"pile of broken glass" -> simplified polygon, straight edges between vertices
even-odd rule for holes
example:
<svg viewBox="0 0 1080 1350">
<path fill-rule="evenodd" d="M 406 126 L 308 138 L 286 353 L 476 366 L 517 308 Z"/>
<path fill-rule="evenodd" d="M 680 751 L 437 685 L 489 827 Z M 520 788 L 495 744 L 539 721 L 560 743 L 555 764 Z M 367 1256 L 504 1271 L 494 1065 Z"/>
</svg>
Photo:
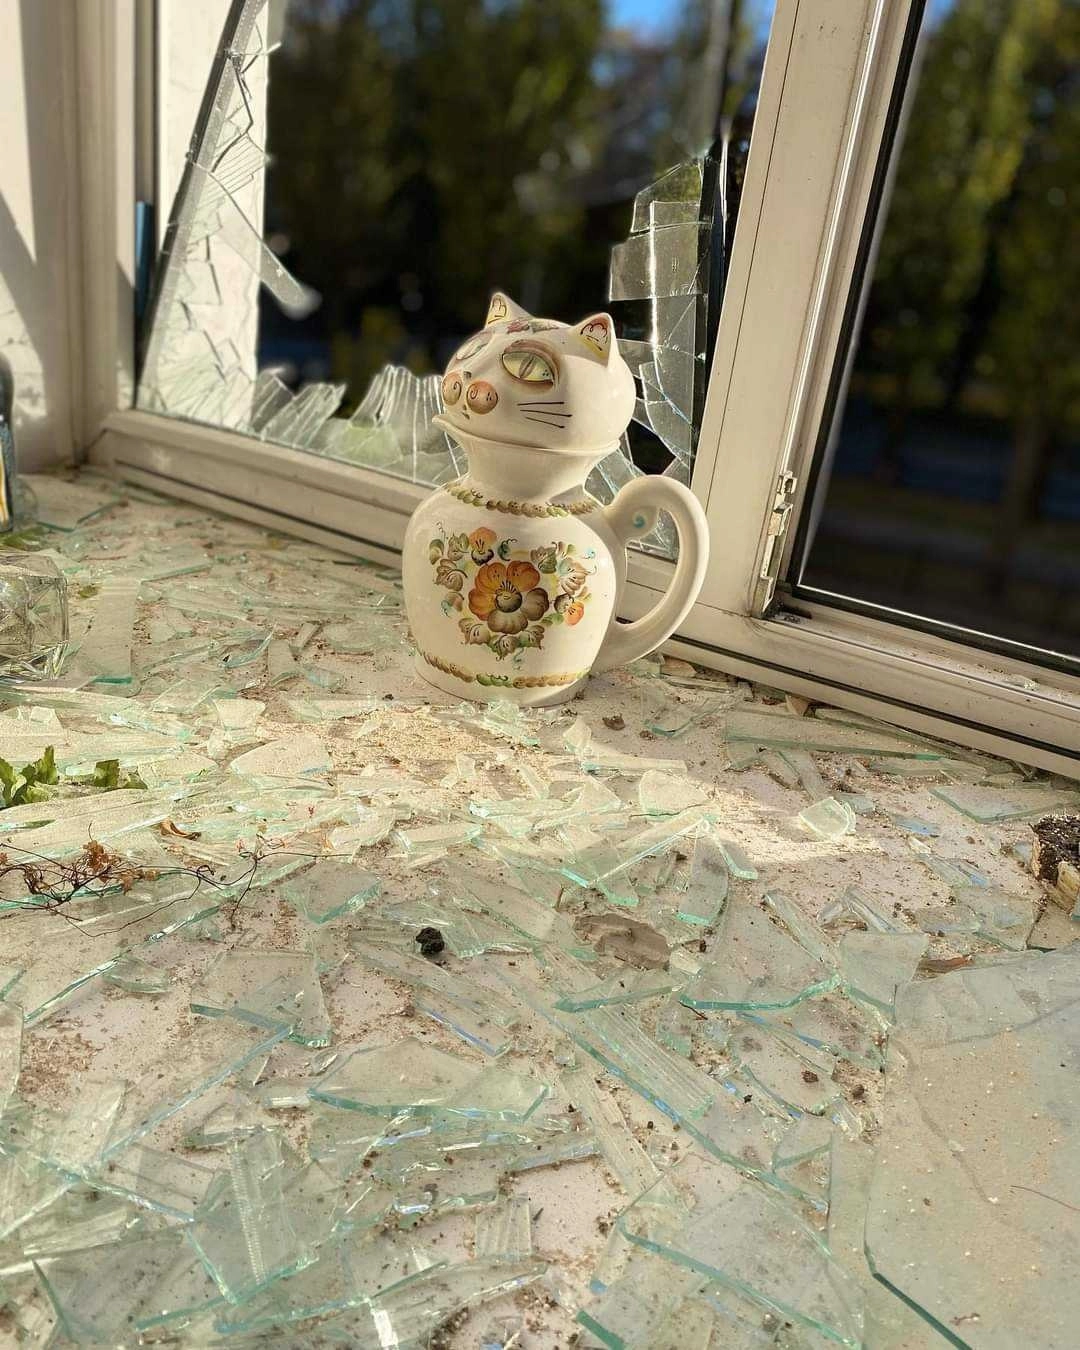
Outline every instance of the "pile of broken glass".
<svg viewBox="0 0 1080 1350">
<path fill-rule="evenodd" d="M 11 1345 L 368 1346 L 867 1347 L 1070 1344 L 1080 1317 L 1079 952 L 1066 913 L 1044 903 L 1024 863 L 1032 819 L 1077 808 L 1076 784 L 656 658 L 594 681 L 583 699 L 551 711 L 444 703 L 415 678 L 395 574 L 99 479 L 37 481 L 43 526 L 22 544 L 47 550 L 68 577 L 74 608 L 72 655 L 55 685 L 0 687 L 0 756 L 16 769 L 52 751 L 57 778 L 0 812 L 0 1322 Z"/>
</svg>

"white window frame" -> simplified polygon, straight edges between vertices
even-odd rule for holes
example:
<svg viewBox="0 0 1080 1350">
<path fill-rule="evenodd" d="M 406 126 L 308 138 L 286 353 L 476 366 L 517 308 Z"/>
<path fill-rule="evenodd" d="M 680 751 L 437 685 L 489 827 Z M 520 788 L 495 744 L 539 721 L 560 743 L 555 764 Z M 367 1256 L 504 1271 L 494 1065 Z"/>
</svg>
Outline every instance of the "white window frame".
<svg viewBox="0 0 1080 1350">
<path fill-rule="evenodd" d="M 1012 657 L 994 656 L 942 636 L 820 605 L 770 610 L 765 575 L 785 565 L 791 534 L 775 527 L 797 518 L 822 418 L 883 142 L 919 0 L 777 0 L 692 483 L 706 510 L 713 543 L 706 588 L 670 648 L 702 664 L 1073 776 L 1080 774 L 1080 679 Z M 151 0 L 80 0 L 76 33 L 80 108 L 80 195 L 83 211 L 83 426 L 89 461 L 159 491 L 384 562 L 397 563 L 407 518 L 428 487 L 215 429 L 132 410 L 132 294 L 135 181 L 147 182 L 145 97 L 138 117 L 131 116 L 151 54 L 138 45 L 137 9 Z M 672 563 L 635 553 L 621 604 L 624 617 L 637 618 L 654 604 L 671 580 Z"/>
</svg>

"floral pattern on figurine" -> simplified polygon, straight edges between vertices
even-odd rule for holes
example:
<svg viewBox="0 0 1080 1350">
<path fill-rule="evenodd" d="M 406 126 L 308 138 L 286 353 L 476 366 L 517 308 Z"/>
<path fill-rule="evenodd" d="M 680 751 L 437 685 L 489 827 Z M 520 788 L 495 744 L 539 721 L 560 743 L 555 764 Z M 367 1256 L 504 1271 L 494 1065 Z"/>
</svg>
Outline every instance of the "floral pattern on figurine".
<svg viewBox="0 0 1080 1350">
<path fill-rule="evenodd" d="M 541 648 L 546 634 L 551 625 L 576 626 L 585 615 L 590 594 L 586 584 L 590 574 L 589 557 L 579 558 L 574 544 L 558 541 L 529 550 L 513 549 L 514 539 L 500 539 L 494 530 L 482 526 L 468 535 L 443 532 L 429 542 L 429 558 L 434 570 L 434 584 L 444 590 L 442 612 L 451 619 L 462 613 L 458 625 L 464 645 L 484 645 L 500 660 L 528 648 Z"/>
</svg>

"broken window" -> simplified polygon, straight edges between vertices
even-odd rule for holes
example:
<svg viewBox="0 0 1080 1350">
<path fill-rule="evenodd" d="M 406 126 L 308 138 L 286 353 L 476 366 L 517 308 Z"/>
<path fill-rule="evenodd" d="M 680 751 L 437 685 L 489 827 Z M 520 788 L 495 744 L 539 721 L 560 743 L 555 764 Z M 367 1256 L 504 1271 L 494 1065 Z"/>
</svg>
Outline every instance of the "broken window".
<svg viewBox="0 0 1080 1350">
<path fill-rule="evenodd" d="M 440 372 L 459 343 L 481 323 L 488 292 L 499 286 L 531 312 L 566 319 L 610 306 L 640 395 L 627 439 L 595 472 L 589 486 L 606 501 L 630 476 L 661 471 L 689 483 L 771 14 L 772 2 L 671 3 L 652 13 L 593 5 L 458 7 L 446 0 L 417 7 L 250 0 L 220 9 L 224 28 L 181 172 L 177 160 L 182 53 L 191 21 L 173 11 L 163 16 L 160 37 L 170 74 L 161 182 L 177 186 L 158 263 L 138 391 L 140 409 L 195 421 L 430 485 L 463 472 L 463 452 L 430 422 L 441 407 Z M 674 533 L 661 529 L 650 542 L 665 553 L 675 549 Z"/>
</svg>

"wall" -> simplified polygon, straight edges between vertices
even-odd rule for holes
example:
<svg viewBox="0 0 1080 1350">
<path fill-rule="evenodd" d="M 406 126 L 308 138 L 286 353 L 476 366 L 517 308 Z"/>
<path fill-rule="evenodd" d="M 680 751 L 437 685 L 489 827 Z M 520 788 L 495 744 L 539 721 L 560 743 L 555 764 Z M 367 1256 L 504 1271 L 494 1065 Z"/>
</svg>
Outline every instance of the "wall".
<svg viewBox="0 0 1080 1350">
<path fill-rule="evenodd" d="M 0 0 L 0 349 L 12 367 L 16 383 L 15 433 L 20 465 L 27 470 L 72 458 L 74 371 L 78 369 L 76 331 L 71 318 L 77 310 L 77 271 L 74 265 L 76 199 L 73 19 L 70 0 Z"/>
</svg>

